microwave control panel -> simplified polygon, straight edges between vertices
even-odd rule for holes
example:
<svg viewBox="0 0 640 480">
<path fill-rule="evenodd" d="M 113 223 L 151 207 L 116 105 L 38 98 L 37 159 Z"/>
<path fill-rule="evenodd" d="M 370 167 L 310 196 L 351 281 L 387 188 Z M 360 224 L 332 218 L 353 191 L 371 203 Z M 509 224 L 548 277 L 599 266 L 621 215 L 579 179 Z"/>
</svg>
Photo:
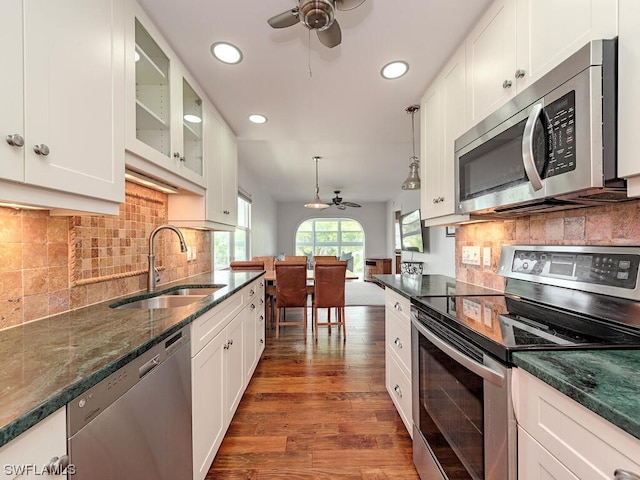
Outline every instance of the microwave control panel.
<svg viewBox="0 0 640 480">
<path fill-rule="evenodd" d="M 545 106 L 543 110 L 546 118 L 548 137 L 549 161 L 546 173 L 546 177 L 550 177 L 576 169 L 575 154 L 575 91 L 571 91 L 557 100 Z"/>
<path fill-rule="evenodd" d="M 640 263 L 640 255 L 617 253 L 597 253 L 583 252 L 579 253 L 567 252 L 516 250 L 511 268 L 512 272 L 534 276 L 556 278 L 564 280 L 631 289 L 635 289 Z"/>
</svg>

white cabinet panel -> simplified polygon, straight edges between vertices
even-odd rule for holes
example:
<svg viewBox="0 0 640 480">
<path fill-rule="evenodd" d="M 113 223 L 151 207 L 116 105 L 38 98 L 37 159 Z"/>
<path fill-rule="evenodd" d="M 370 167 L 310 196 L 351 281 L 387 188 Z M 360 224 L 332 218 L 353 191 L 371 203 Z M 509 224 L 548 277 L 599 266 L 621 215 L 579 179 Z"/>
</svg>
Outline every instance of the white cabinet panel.
<svg viewBox="0 0 640 480">
<path fill-rule="evenodd" d="M 3 158 L 0 177 L 23 183 L 23 191 L 14 185 L 2 189 L 4 201 L 15 201 L 48 207 L 73 209 L 113 214 L 118 212 L 118 203 L 124 201 L 124 133 L 122 129 L 123 107 L 124 37 L 124 5 L 122 0 L 102 0 L 90 2 L 31 0 L 22 2 L 12 1 L 3 9 L 2 34 L 9 51 L 2 61 L 10 73 L 2 82 L 3 105 L 7 105 L 10 118 L 1 120 Z M 17 133 L 24 138 L 24 146 L 8 146 L 4 136 Z"/>
</svg>

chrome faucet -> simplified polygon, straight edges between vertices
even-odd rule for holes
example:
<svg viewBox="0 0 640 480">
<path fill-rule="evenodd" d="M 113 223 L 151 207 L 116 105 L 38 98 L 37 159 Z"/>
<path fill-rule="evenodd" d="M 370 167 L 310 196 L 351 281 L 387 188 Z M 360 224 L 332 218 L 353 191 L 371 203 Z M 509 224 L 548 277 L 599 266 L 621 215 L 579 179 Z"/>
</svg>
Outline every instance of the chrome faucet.
<svg viewBox="0 0 640 480">
<path fill-rule="evenodd" d="M 154 292 L 156 288 L 156 283 L 161 279 L 155 265 L 154 240 L 157 233 L 165 228 L 173 231 L 178 235 L 182 252 L 187 252 L 187 246 L 182 233 L 178 228 L 172 225 L 166 224 L 158 227 L 151 232 L 149 239 L 148 270 L 148 292 Z"/>
</svg>

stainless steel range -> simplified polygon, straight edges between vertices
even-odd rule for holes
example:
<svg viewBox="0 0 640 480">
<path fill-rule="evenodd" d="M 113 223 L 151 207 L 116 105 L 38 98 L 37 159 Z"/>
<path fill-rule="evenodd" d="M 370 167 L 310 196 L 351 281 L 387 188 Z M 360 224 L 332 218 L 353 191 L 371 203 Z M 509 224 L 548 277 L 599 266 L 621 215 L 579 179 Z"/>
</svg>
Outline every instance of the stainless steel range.
<svg viewBox="0 0 640 480">
<path fill-rule="evenodd" d="M 412 298 L 412 367 L 413 383 L 414 461 L 422 479 L 513 480 L 517 478 L 516 451 L 516 424 L 511 401 L 512 352 L 528 350 L 640 348 L 640 293 L 638 287 L 638 275 L 640 268 L 640 247 L 506 246 L 502 249 L 499 273 L 507 278 L 504 295 L 458 294 L 453 290 L 446 296 Z"/>
</svg>

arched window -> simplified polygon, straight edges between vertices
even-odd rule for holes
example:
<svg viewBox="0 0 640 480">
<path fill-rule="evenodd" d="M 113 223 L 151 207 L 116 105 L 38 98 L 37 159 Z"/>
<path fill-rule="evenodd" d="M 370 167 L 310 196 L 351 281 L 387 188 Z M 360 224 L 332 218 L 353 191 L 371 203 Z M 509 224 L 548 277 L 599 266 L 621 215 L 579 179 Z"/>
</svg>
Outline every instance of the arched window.
<svg viewBox="0 0 640 480">
<path fill-rule="evenodd" d="M 363 227 L 358 221 L 344 218 L 314 218 L 302 222 L 297 229 L 295 241 L 296 255 L 334 255 L 340 258 L 348 258 L 350 253 L 353 260 L 353 266 L 351 270 L 355 273 L 362 273 L 364 269 L 364 244 L 365 236 Z"/>
</svg>

